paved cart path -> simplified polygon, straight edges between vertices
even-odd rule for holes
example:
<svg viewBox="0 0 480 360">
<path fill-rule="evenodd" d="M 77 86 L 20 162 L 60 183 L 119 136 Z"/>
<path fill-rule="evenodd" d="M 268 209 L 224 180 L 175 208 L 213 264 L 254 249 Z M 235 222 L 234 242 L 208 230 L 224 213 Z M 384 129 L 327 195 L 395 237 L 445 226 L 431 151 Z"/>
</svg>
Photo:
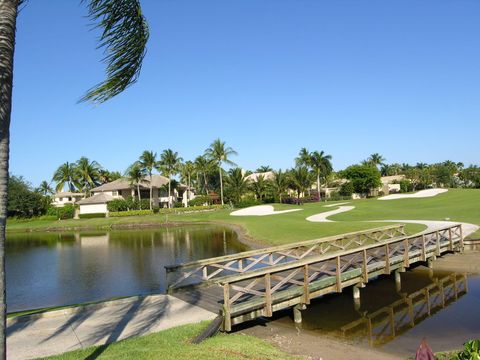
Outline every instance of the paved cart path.
<svg viewBox="0 0 480 360">
<path fill-rule="evenodd" d="M 144 297 L 138 297 L 112 301 L 83 307 L 52 311 L 41 315 L 23 316 L 8 320 L 7 327 L 7 359 L 13 360 L 29 359 L 57 354 L 94 345 L 102 345 L 130 337 L 143 335 L 154 332 L 189 323 L 194 323 L 215 318 L 216 314 L 167 295 L 153 295 Z"/>
</svg>

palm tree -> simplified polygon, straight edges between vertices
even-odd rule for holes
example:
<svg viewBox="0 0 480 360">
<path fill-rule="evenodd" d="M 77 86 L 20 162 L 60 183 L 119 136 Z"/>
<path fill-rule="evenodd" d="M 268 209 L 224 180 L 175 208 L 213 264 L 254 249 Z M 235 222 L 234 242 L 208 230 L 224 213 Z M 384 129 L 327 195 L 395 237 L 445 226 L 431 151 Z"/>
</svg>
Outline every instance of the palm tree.
<svg viewBox="0 0 480 360">
<path fill-rule="evenodd" d="M 271 172 L 273 170 L 270 166 L 266 165 L 263 165 L 256 169 L 256 172 L 260 173 Z"/>
<path fill-rule="evenodd" d="M 195 160 L 195 165 L 197 174 L 202 174 L 203 178 L 203 188 L 206 196 L 208 193 L 208 186 L 207 175 L 210 171 L 211 173 L 213 162 L 205 156 L 198 156 Z"/>
<path fill-rule="evenodd" d="M 77 178 L 82 190 L 88 195 L 93 187 L 100 185 L 100 176 L 99 172 L 102 167 L 95 161 L 89 161 L 89 159 L 85 157 L 81 157 L 76 163 L 75 167 L 75 171 L 77 174 Z"/>
<path fill-rule="evenodd" d="M 96 103 L 102 103 L 119 94 L 138 79 L 148 40 L 148 27 L 138 0 L 127 1 L 107 0 L 91 0 L 85 1 L 90 19 L 103 30 L 99 38 L 99 45 L 105 49 L 106 80 L 89 90 L 81 100 Z M 0 358 L 6 358 L 5 320 L 6 316 L 5 275 L 4 251 L 8 188 L 10 128 L 12 105 L 13 74 L 16 22 L 19 11 L 19 6 L 24 4 L 25 0 L 0 0 L 0 75 L 0 129 L 0 322 L 3 326 L 0 330 Z"/>
<path fill-rule="evenodd" d="M 145 150 L 140 157 L 138 162 L 141 168 L 144 173 L 148 174 L 149 178 L 149 204 L 150 210 L 152 210 L 153 194 L 152 186 L 153 180 L 152 175 L 153 177 L 153 170 L 158 169 L 157 154 L 152 151 Z"/>
<path fill-rule="evenodd" d="M 379 153 L 375 153 L 371 155 L 370 156 L 366 161 L 378 168 L 378 166 L 380 166 L 384 163 L 385 159 L 386 158 L 382 157 Z"/>
<path fill-rule="evenodd" d="M 263 175 L 259 175 L 256 180 L 251 183 L 250 186 L 251 190 L 255 193 L 256 198 L 258 198 L 262 202 L 263 198 L 267 191 L 268 187 L 268 183 Z"/>
<path fill-rule="evenodd" d="M 63 190 L 66 185 L 71 192 L 75 191 L 75 189 L 79 187 L 79 182 L 77 177 L 78 175 L 75 164 L 67 162 L 58 167 L 53 176 L 52 180 L 57 183 L 56 187 L 56 191 L 59 192 Z"/>
<path fill-rule="evenodd" d="M 130 182 L 130 184 L 135 185 L 137 190 L 137 195 L 140 206 L 141 206 L 141 199 L 140 184 L 144 177 L 145 173 L 140 163 L 139 162 L 135 162 L 127 169 L 125 174 L 127 178 Z"/>
<path fill-rule="evenodd" d="M 219 139 L 215 139 L 212 143 L 209 148 L 206 149 L 205 154 L 218 168 L 220 184 L 221 198 L 221 204 L 224 205 L 223 191 L 222 170 L 222 165 L 223 163 L 231 165 L 235 165 L 235 163 L 230 160 L 229 161 L 229 157 L 233 155 L 237 155 L 237 152 L 232 148 L 226 146 L 225 142 L 224 142 Z"/>
<path fill-rule="evenodd" d="M 164 176 L 167 176 L 169 180 L 168 187 L 168 192 L 169 198 L 168 202 L 168 206 L 170 209 L 172 204 L 171 195 L 171 186 L 172 176 L 176 175 L 179 172 L 183 158 L 179 157 L 178 152 L 174 152 L 174 151 L 170 149 L 165 149 L 162 153 L 160 157 L 159 166 Z"/>
<path fill-rule="evenodd" d="M 196 169 L 195 164 L 191 161 L 186 161 L 181 168 L 181 175 L 185 182 L 186 179 L 187 187 L 187 202 L 190 198 L 191 186 L 191 179 L 192 175 L 196 172 Z M 188 206 L 188 201 L 187 204 Z"/>
<path fill-rule="evenodd" d="M 304 147 L 300 149 L 298 157 L 295 160 L 295 162 L 297 166 L 301 166 L 310 167 L 310 152 Z"/>
<path fill-rule="evenodd" d="M 272 192 L 277 200 L 281 203 L 283 194 L 287 191 L 289 183 L 289 180 L 286 173 L 282 172 L 281 168 L 280 170 L 274 172 L 274 176 L 273 178 L 269 183 Z"/>
<path fill-rule="evenodd" d="M 48 182 L 44 180 L 44 181 L 41 182 L 39 186 L 36 190 L 39 193 L 43 196 L 46 197 L 51 195 L 52 193 L 53 195 L 53 190 Z"/>
<path fill-rule="evenodd" d="M 297 192 L 297 199 L 300 204 L 300 195 L 310 188 L 313 182 L 312 174 L 309 172 L 307 167 L 303 166 L 300 166 L 295 168 L 290 171 L 290 177 L 291 185 Z"/>
<path fill-rule="evenodd" d="M 322 175 L 325 179 L 332 171 L 332 166 L 331 162 L 332 156 L 324 153 L 324 151 L 315 151 L 310 154 L 309 159 L 310 166 L 316 174 L 317 184 L 318 199 L 321 200 L 321 196 L 320 179 Z"/>
<path fill-rule="evenodd" d="M 233 168 L 228 172 L 228 176 L 226 178 L 226 184 L 227 192 L 234 204 L 238 204 L 242 197 L 248 190 L 248 184 L 242 171 L 240 168 Z"/>
</svg>

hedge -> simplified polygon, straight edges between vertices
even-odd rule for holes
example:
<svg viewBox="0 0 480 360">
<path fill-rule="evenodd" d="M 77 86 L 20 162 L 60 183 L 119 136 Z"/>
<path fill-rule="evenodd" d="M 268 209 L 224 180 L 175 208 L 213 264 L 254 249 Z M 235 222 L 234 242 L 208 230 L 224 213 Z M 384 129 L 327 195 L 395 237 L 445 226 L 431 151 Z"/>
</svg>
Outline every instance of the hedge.
<svg viewBox="0 0 480 360">
<path fill-rule="evenodd" d="M 131 216 L 148 215 L 152 215 L 154 211 L 150 210 L 130 210 L 128 211 L 113 211 L 109 212 L 109 217 L 120 217 Z"/>
<path fill-rule="evenodd" d="M 85 214 L 79 214 L 79 218 L 82 219 L 100 218 L 103 218 L 107 215 L 104 213 L 89 213 Z"/>
<path fill-rule="evenodd" d="M 151 215 L 155 213 L 162 214 L 176 214 L 194 212 L 199 211 L 221 209 L 228 208 L 228 205 L 209 205 L 207 206 L 195 206 L 179 208 L 162 208 L 154 211 L 148 210 L 136 210 L 124 211 L 112 212 L 114 211 L 109 212 L 109 217 L 117 217 L 132 216 Z"/>
</svg>

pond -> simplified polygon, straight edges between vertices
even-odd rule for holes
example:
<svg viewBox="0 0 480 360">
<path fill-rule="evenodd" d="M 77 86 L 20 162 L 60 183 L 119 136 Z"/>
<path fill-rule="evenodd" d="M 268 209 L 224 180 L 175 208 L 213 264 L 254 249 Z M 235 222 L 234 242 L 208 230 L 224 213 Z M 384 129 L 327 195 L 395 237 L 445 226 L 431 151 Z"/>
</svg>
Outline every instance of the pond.
<svg viewBox="0 0 480 360">
<path fill-rule="evenodd" d="M 246 246 L 239 242 L 234 231 L 224 227 L 205 225 L 137 230 L 123 230 L 103 232 L 63 232 L 7 234 L 6 254 L 7 302 L 8 312 L 104 300 L 116 297 L 161 293 L 165 292 L 165 265 L 224 255 L 247 250 Z"/>
<path fill-rule="evenodd" d="M 362 344 L 405 356 L 414 354 L 423 337 L 435 351 L 443 351 L 461 347 L 464 342 L 470 339 L 480 338 L 480 275 L 441 271 L 433 271 L 424 267 L 419 267 L 401 274 L 401 287 L 396 286 L 393 276 L 387 276 L 371 283 L 361 290 L 360 303 L 353 300 L 351 289 L 345 289 L 344 293 L 324 297 L 312 303 L 303 313 L 303 329 L 321 334 L 342 338 L 350 342 Z"/>
</svg>

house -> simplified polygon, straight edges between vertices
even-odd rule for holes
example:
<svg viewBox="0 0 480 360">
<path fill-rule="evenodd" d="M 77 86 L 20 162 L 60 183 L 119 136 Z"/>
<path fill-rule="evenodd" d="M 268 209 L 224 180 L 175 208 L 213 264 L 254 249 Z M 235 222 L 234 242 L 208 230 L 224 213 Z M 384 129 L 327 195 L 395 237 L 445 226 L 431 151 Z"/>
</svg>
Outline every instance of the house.
<svg viewBox="0 0 480 360">
<path fill-rule="evenodd" d="M 107 213 L 107 203 L 115 199 L 126 199 L 130 197 L 138 198 L 137 184 L 133 183 L 126 178 L 121 178 L 102 185 L 91 190 L 92 196 L 79 202 L 80 208 L 80 214 L 95 213 Z M 154 206 L 168 207 L 169 201 L 172 205 L 177 202 L 182 202 L 184 206 L 188 206 L 188 201 L 192 200 L 195 196 L 193 190 L 182 184 L 178 184 L 176 189 L 171 189 L 171 197 L 168 196 L 168 186 L 169 178 L 157 174 L 152 176 L 152 200 Z M 147 175 L 139 184 L 140 199 L 150 199 L 150 179 Z"/>
<path fill-rule="evenodd" d="M 58 192 L 52 196 L 53 200 L 52 201 L 52 205 L 56 207 L 62 207 L 67 204 L 71 204 L 72 205 L 76 204 L 80 200 L 84 198 L 85 198 L 85 193 L 65 192 Z"/>
<path fill-rule="evenodd" d="M 391 176 L 385 176 L 381 177 L 381 186 L 378 190 L 384 194 L 387 195 L 391 193 L 396 193 L 400 192 L 401 188 L 400 185 L 400 181 L 404 180 L 406 179 L 405 175 L 395 175 Z"/>
</svg>

